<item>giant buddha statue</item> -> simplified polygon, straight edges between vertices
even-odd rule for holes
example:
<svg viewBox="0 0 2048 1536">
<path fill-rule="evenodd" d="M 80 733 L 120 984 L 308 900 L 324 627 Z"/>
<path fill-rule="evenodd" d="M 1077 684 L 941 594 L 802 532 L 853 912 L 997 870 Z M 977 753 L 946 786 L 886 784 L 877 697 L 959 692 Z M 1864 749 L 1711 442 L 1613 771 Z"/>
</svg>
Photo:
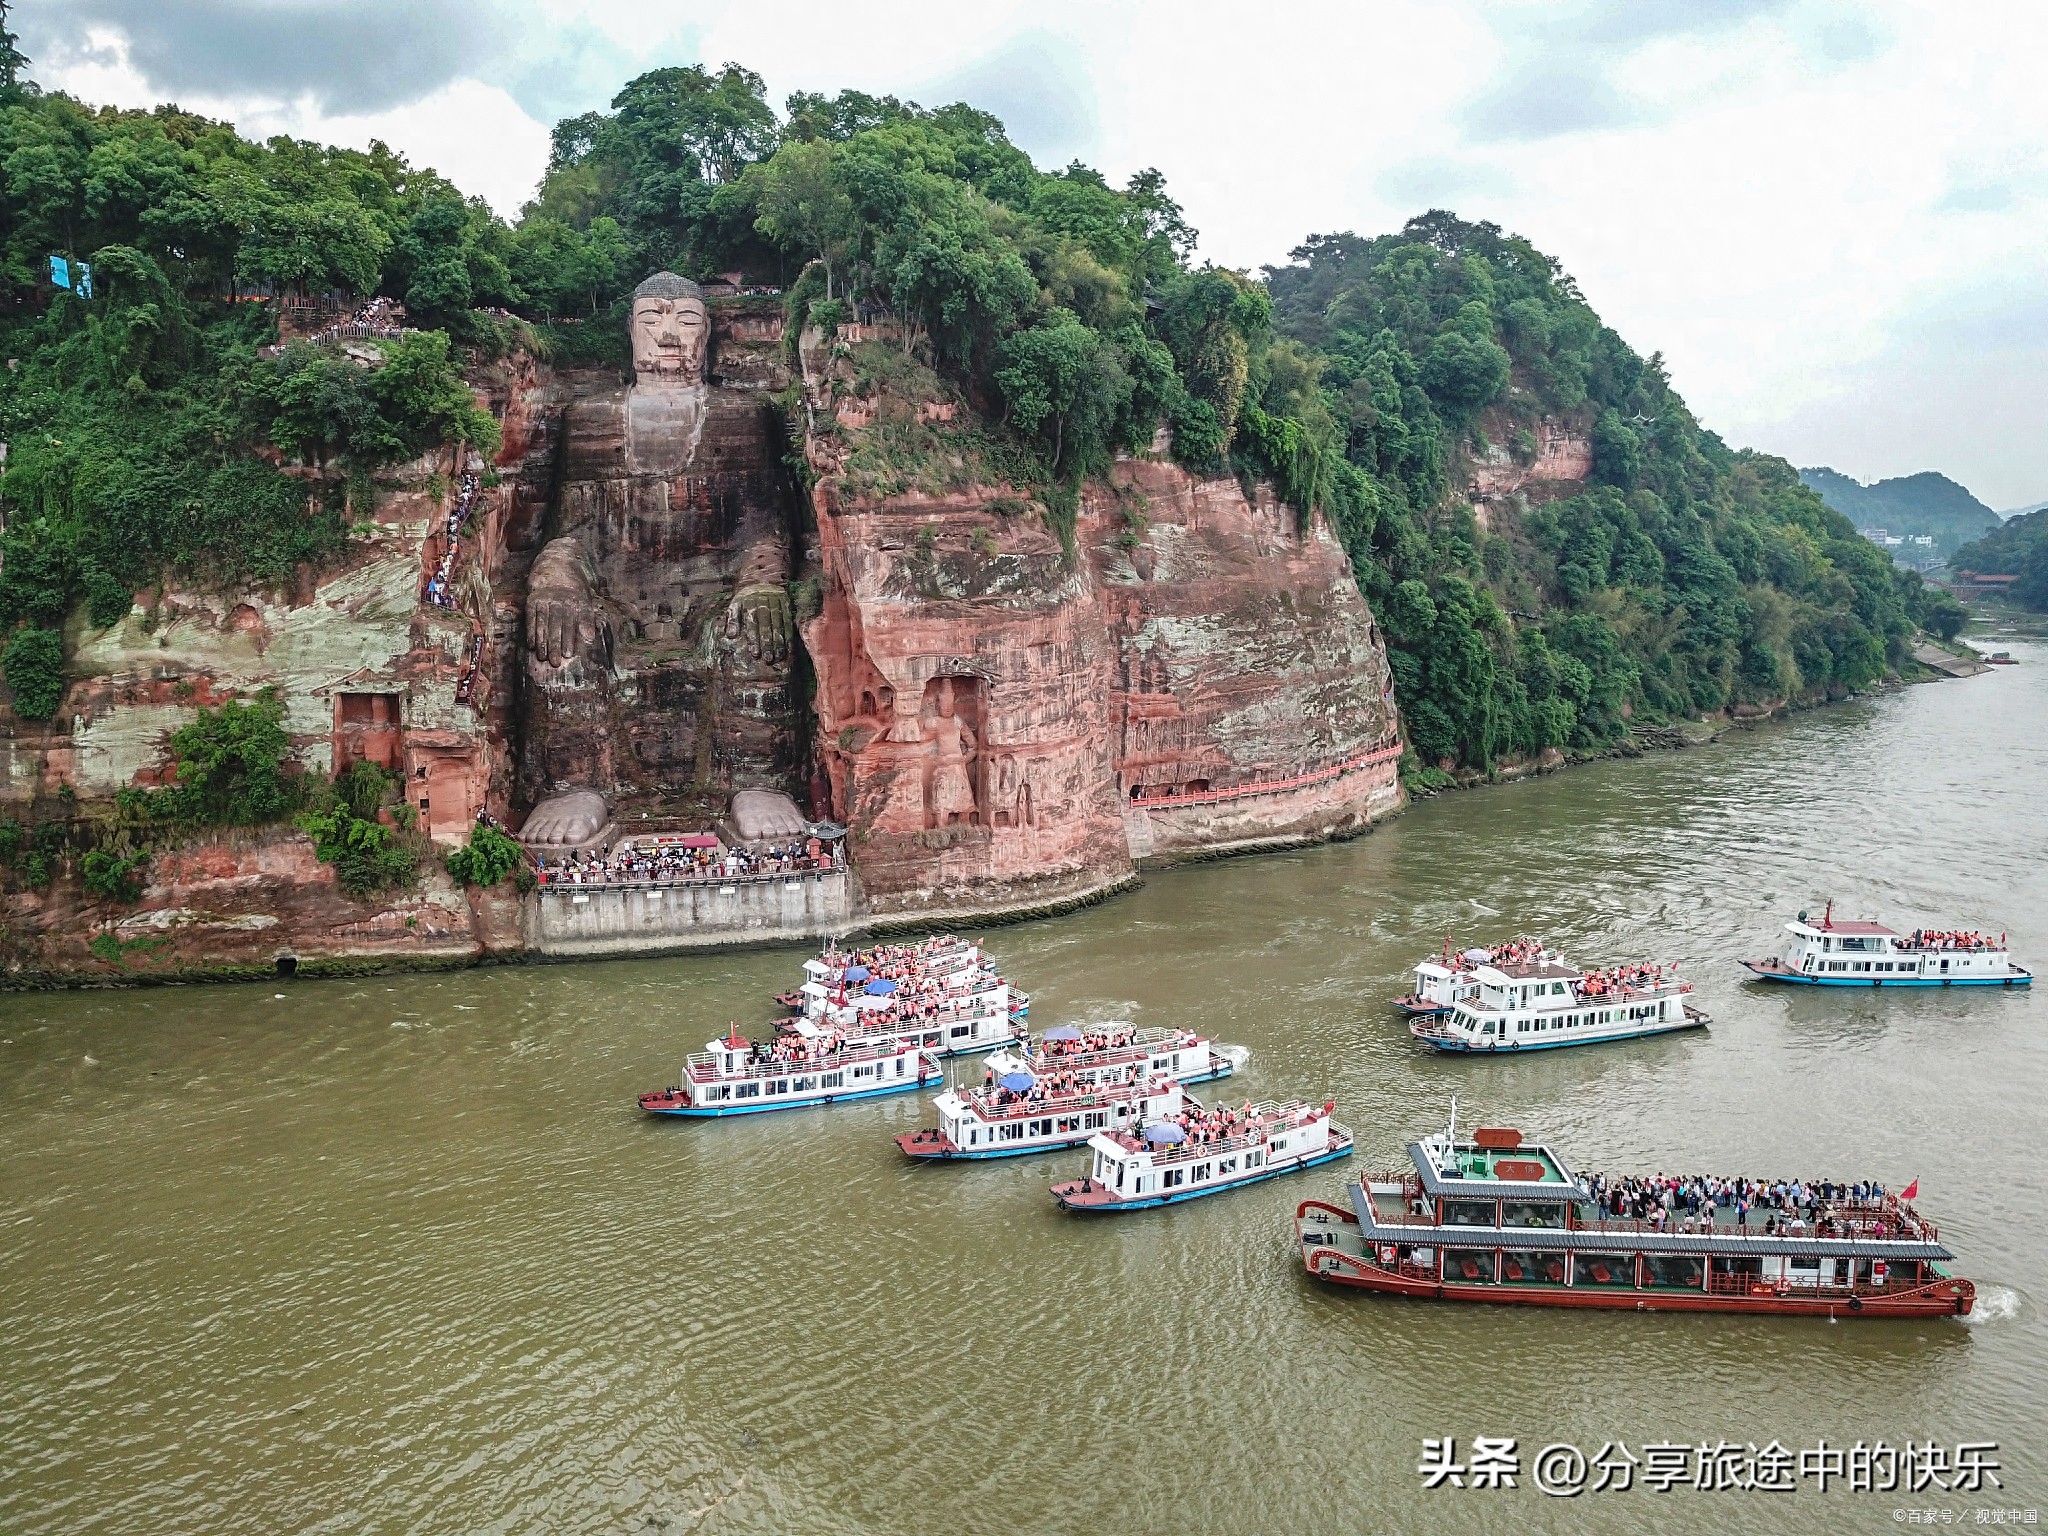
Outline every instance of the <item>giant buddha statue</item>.
<svg viewBox="0 0 2048 1536">
<path fill-rule="evenodd" d="M 714 321 L 698 284 L 661 271 L 634 290 L 629 321 L 633 382 L 565 374 L 555 478 L 541 549 L 529 571 L 525 617 L 525 730 L 519 766 L 519 797 L 536 808 L 553 794 L 595 789 L 622 812 L 689 803 L 722 803 L 734 788 L 786 782 L 793 766 L 788 679 L 792 642 L 789 600 L 793 507 L 775 408 L 758 380 L 781 367 L 779 350 L 757 338 L 732 344 L 747 351 L 742 382 L 721 382 Z"/>
</svg>

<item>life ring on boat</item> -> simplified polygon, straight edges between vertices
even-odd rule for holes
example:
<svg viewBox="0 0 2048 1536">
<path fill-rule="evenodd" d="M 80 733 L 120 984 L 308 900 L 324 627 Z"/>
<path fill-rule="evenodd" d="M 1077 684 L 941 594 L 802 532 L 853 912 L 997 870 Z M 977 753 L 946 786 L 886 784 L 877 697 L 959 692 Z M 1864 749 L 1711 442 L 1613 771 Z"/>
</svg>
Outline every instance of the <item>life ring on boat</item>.
<svg viewBox="0 0 2048 1536">
<path fill-rule="evenodd" d="M 1863 1299 L 1859 1296 L 1852 1296 L 1849 1300 L 1848 1304 L 1849 1308 L 1852 1312 L 1860 1312 L 1863 1308 Z"/>
</svg>

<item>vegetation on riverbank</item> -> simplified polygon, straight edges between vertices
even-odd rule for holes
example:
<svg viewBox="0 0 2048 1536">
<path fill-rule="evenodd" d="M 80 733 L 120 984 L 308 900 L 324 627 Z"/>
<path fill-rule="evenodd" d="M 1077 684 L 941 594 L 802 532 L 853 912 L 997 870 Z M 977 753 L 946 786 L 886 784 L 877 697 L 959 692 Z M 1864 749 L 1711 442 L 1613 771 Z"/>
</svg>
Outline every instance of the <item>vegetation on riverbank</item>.
<svg viewBox="0 0 2048 1536">
<path fill-rule="evenodd" d="M 910 427 L 877 435 L 855 468 L 877 491 L 943 482 L 962 434 L 1067 538 L 1079 483 L 1167 426 L 1174 457 L 1198 471 L 1268 478 L 1298 511 L 1327 515 L 1382 623 L 1417 764 L 1486 768 L 1505 758 L 1605 750 L 1645 722 L 1864 687 L 1906 665 L 1915 629 L 1953 635 L 1961 610 L 1864 541 L 1778 458 L 1731 450 L 1690 415 L 1663 372 L 1601 323 L 1567 275 L 1525 240 L 1436 211 L 1385 237 L 1314 236 L 1263 279 L 1192 262 L 1195 236 L 1155 170 L 1117 187 L 1083 164 L 1040 172 L 984 111 L 865 95 L 797 93 L 776 113 L 758 75 L 733 67 L 658 69 L 628 82 L 606 111 L 558 123 L 545 181 L 515 225 L 378 144 L 362 152 L 274 140 L 263 146 L 180 109 L 96 112 L 12 76 L 0 99 L 0 325 L 0 434 L 14 446 L 0 490 L 12 513 L 0 542 L 0 628 L 19 715 L 59 706 L 55 637 L 75 609 L 102 626 L 125 614 L 137 590 L 171 575 L 232 591 L 274 585 L 346 544 L 351 500 L 377 470 L 449 439 L 490 445 L 493 429 L 461 381 L 462 344 L 500 345 L 496 305 L 538 323 L 544 343 L 573 350 L 576 316 L 614 315 L 637 278 L 658 265 L 700 277 L 734 269 L 784 282 L 793 326 L 889 317 L 904 354 L 973 412 L 946 434 Z M 376 342 L 373 358 L 302 344 L 266 356 L 275 320 L 250 294 L 374 293 L 402 301 L 425 334 Z M 1466 483 L 1474 463 L 1533 462 L 1553 428 L 1590 442 L 1592 478 L 1576 495 L 1497 501 L 1476 517 Z M 96 295 L 49 290 L 42 265 L 53 252 L 92 262 Z"/>
</svg>

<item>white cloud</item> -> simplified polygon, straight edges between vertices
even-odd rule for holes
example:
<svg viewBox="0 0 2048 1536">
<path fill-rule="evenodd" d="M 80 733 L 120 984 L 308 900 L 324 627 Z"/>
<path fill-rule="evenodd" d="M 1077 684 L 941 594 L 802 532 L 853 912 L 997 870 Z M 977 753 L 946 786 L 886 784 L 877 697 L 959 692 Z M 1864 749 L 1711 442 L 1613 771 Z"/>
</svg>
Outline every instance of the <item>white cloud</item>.
<svg viewBox="0 0 2048 1536">
<path fill-rule="evenodd" d="M 1502 223 L 1557 255 L 1605 317 L 1642 351 L 1659 350 L 1702 418 L 1730 439 L 1869 477 L 1938 466 L 1998 506 L 2048 495 L 2039 431 L 2048 342 L 2023 316 L 2045 273 L 2034 255 L 2048 154 L 2034 65 L 2048 54 L 2048 10 L 2013 0 L 1960 10 L 1923 0 L 1871 0 L 1850 12 L 1828 0 L 1743 0 L 1704 8 L 1667 0 L 1312 0 L 1248 13 L 1242 5 L 993 0 L 972 8 L 926 0 L 657 0 L 627 9 L 602 0 L 475 0 L 496 24 L 468 27 L 451 54 L 443 5 L 415 24 L 436 65 L 410 102 L 354 117 L 313 108 L 296 60 L 270 94 L 185 103 L 268 130 L 360 143 L 376 135 L 513 212 L 543 168 L 548 118 L 601 106 L 631 72 L 665 64 L 737 60 L 763 72 L 773 96 L 850 86 L 934 102 L 963 91 L 1013 118 L 1019 140 L 1047 163 L 1081 152 L 1117 180 L 1148 164 L 1163 170 L 1213 259 L 1241 267 L 1274 261 L 1309 232 L 1388 230 L 1432 204 Z M 91 0 L 69 33 L 27 39 L 39 79 L 93 99 L 143 105 L 168 89 L 136 68 L 115 23 L 136 0 Z M 209 15 L 313 0 L 205 0 Z M 176 60 L 168 25 L 155 28 L 150 59 Z"/>
</svg>

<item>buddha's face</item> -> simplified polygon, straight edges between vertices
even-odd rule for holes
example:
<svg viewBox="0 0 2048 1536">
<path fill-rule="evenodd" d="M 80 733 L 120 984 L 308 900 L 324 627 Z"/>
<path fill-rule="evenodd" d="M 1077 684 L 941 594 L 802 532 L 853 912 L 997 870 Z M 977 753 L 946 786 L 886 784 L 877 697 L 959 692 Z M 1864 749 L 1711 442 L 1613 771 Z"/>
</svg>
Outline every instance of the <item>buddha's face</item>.
<svg viewBox="0 0 2048 1536">
<path fill-rule="evenodd" d="M 648 296 L 635 301 L 631 321 L 631 347 L 636 380 L 643 385 L 695 384 L 702 380 L 709 329 L 707 309 L 701 299 L 689 297 L 667 298 Z"/>
</svg>

